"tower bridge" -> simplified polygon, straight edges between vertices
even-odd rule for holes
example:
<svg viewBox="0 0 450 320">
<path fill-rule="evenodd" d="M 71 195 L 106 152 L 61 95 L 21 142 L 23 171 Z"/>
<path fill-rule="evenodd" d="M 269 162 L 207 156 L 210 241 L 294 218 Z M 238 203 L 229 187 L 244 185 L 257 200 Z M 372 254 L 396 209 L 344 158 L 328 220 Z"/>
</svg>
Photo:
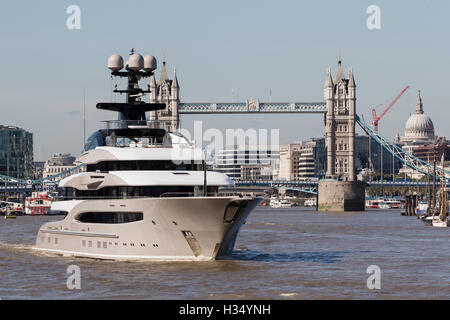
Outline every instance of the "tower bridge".
<svg viewBox="0 0 450 320">
<path fill-rule="evenodd" d="M 355 125 L 357 124 L 373 139 L 392 155 L 408 166 L 424 174 L 432 175 L 431 164 L 417 158 L 383 136 L 356 114 L 356 86 L 352 69 L 348 74 L 348 79 L 344 75 L 340 59 L 335 79 L 331 76 L 331 69 L 327 70 L 324 88 L 324 102 L 263 102 L 253 99 L 243 102 L 180 102 L 179 92 L 180 88 L 175 69 L 173 79 L 169 79 L 166 68 L 166 62 L 163 61 L 160 77 L 157 81 L 154 75 L 150 78 L 149 103 L 166 103 L 166 109 L 149 113 L 149 120 L 165 120 L 167 130 L 175 131 L 179 126 L 179 116 L 187 114 L 287 114 L 324 114 L 327 155 L 327 167 L 326 180 L 317 182 L 285 181 L 237 181 L 237 186 L 249 186 L 286 187 L 314 193 L 319 191 L 319 206 L 322 201 L 326 210 L 347 210 L 364 209 L 364 183 L 356 181 L 354 163 L 354 149 Z M 20 179 L 0 175 L 0 189 L 23 188 L 27 186 L 50 182 L 54 183 L 82 167 L 81 165 L 66 171 L 50 177 L 33 180 Z M 425 182 L 385 182 L 371 181 L 370 186 L 424 186 Z M 437 167 L 438 180 L 443 173 L 442 168 Z M 450 172 L 445 171 L 445 176 L 450 176 Z M 351 206 L 345 206 L 345 202 L 349 202 Z M 322 194 L 328 194 L 325 198 L 320 196 Z"/>
</svg>

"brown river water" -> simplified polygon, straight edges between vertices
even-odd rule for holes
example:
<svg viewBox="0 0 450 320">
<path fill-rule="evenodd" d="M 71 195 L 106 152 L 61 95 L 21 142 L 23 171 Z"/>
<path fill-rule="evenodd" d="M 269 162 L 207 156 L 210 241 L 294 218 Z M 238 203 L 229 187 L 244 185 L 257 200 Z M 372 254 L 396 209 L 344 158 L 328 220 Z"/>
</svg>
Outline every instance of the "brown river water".
<svg viewBox="0 0 450 320">
<path fill-rule="evenodd" d="M 450 299 L 450 229 L 428 227 L 415 217 L 400 216 L 400 210 L 371 210 L 361 213 L 319 213 L 307 208 L 276 209 L 259 207 L 250 216 L 240 232 L 233 255 L 229 260 L 198 262 L 118 262 L 42 255 L 31 250 L 38 230 L 44 222 L 58 220 L 63 217 L 35 216 L 21 216 L 16 219 L 0 220 L 0 299 L 9 299 Z M 81 289 L 69 290 L 66 285 L 68 276 L 67 269 L 71 264 L 79 266 L 81 273 Z M 367 284 L 368 277 L 367 268 L 376 264 L 381 270 L 380 289 L 368 289 Z"/>
</svg>

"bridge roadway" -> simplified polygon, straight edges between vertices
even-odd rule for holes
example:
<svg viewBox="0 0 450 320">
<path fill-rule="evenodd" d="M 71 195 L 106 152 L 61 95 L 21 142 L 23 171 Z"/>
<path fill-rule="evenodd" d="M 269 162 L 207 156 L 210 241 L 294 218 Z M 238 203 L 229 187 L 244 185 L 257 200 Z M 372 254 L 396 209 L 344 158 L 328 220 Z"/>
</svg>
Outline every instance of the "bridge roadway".
<svg viewBox="0 0 450 320">
<path fill-rule="evenodd" d="M 200 103 L 188 102 L 179 104 L 177 109 L 179 114 L 200 114 L 223 113 L 271 113 L 296 113 L 319 114 L 326 114 L 327 110 L 326 106 L 324 102 L 261 102 L 251 99 L 246 102 L 238 102 L 208 103 L 210 102 Z"/>
</svg>

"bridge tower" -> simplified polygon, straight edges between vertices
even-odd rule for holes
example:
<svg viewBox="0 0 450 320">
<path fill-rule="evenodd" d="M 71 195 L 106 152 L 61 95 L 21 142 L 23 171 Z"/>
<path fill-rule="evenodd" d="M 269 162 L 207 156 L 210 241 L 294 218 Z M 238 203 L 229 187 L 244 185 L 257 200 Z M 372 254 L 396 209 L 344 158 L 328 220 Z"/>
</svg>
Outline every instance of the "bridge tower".
<svg viewBox="0 0 450 320">
<path fill-rule="evenodd" d="M 176 71 L 174 68 L 174 75 L 172 80 L 169 80 L 166 68 L 166 62 L 164 57 L 159 81 L 156 80 L 154 74 L 151 78 L 150 83 L 150 88 L 149 103 L 165 103 L 167 107 L 163 110 L 158 110 L 150 113 L 150 120 L 156 120 L 156 119 L 165 121 L 165 129 L 169 131 L 174 131 L 178 129 L 179 125 L 178 104 L 179 106 L 179 84 L 176 75 Z"/>
<path fill-rule="evenodd" d="M 319 211 L 359 211 L 364 210 L 364 200 L 365 196 L 364 183 L 356 181 L 355 168 L 355 131 L 356 109 L 356 86 L 352 69 L 349 70 L 348 78 L 345 78 L 342 68 L 341 58 L 339 57 L 338 67 L 335 79 L 332 78 L 330 68 L 328 69 L 324 86 L 324 98 L 327 108 L 325 127 L 327 158 L 327 165 L 326 180 L 319 182 L 319 196 L 318 207 Z"/>
<path fill-rule="evenodd" d="M 326 123 L 327 170 L 326 176 L 330 179 L 336 179 L 346 181 L 355 181 L 355 173 L 354 158 L 355 142 L 354 143 L 355 132 L 356 86 L 352 70 L 350 70 L 348 79 L 345 79 L 342 67 L 341 59 L 339 59 L 338 68 L 334 82 L 329 68 L 328 70 L 324 87 L 324 97 L 327 108 Z"/>
</svg>

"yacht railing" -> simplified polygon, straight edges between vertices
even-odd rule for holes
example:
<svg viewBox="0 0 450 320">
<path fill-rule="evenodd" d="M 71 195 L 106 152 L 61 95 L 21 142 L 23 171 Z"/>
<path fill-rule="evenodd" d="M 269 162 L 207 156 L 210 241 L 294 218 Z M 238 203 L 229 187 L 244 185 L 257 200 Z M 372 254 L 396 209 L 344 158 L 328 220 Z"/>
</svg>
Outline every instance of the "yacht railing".
<svg viewBox="0 0 450 320">
<path fill-rule="evenodd" d="M 103 122 L 104 129 L 165 129 L 166 125 L 166 121 L 160 120 L 108 120 Z"/>
<path fill-rule="evenodd" d="M 158 197 L 203 197 L 205 196 L 203 192 L 201 191 L 197 192 L 167 192 L 163 193 Z M 219 193 L 217 192 L 208 192 L 206 196 L 210 196 L 214 197 L 219 195 Z"/>
</svg>

